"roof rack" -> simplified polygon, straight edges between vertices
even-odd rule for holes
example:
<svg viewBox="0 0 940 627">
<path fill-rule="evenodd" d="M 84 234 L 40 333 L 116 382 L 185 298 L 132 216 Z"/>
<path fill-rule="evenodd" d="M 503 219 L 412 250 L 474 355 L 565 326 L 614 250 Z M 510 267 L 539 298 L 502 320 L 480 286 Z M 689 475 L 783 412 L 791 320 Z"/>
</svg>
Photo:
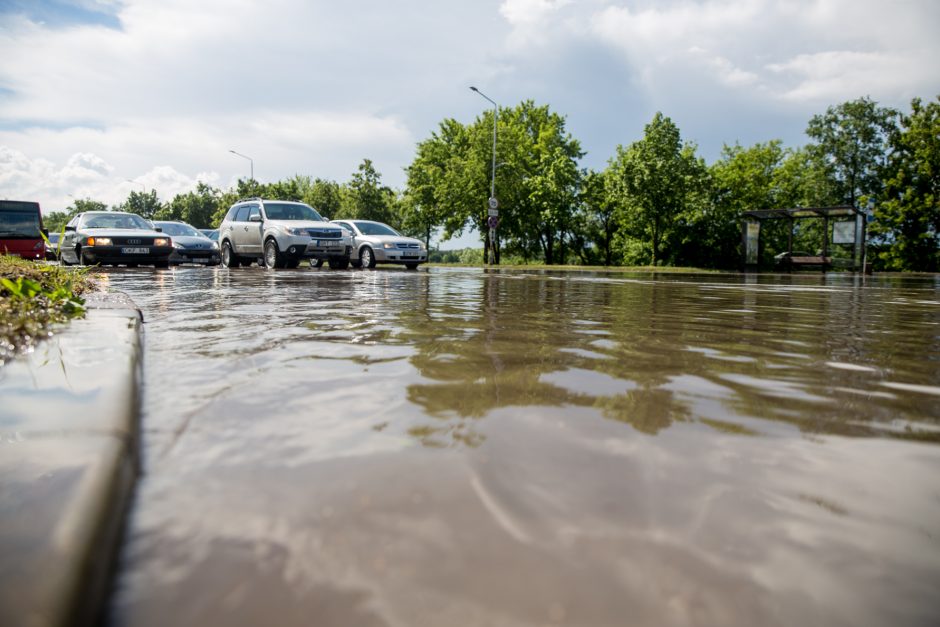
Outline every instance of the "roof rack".
<svg viewBox="0 0 940 627">
<path fill-rule="evenodd" d="M 235 205 L 242 202 L 253 201 L 262 201 L 264 200 L 260 197 L 245 197 L 247 198 L 242 198 L 235 201 Z"/>
</svg>

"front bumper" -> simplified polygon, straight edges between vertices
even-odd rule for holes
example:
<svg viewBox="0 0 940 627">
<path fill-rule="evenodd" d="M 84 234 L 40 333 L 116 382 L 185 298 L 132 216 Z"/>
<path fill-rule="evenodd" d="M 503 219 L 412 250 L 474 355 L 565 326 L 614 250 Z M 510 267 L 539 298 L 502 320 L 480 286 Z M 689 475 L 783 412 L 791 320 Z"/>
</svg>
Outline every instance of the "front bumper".
<svg viewBox="0 0 940 627">
<path fill-rule="evenodd" d="M 307 237 L 292 236 L 294 237 L 277 238 L 278 248 L 288 259 L 338 259 L 349 258 L 351 251 L 351 242 L 345 239 L 315 239 Z"/>
<path fill-rule="evenodd" d="M 220 253 L 218 250 L 184 250 L 174 250 L 169 257 L 170 263 L 175 264 L 191 263 L 201 265 L 219 265 L 221 260 Z"/>
<path fill-rule="evenodd" d="M 416 249 L 391 249 L 377 248 L 373 251 L 377 263 L 427 263 L 427 252 Z"/>
<path fill-rule="evenodd" d="M 134 246 L 118 245 L 116 246 L 86 246 L 82 248 L 82 253 L 88 263 L 119 264 L 151 264 L 157 262 L 169 261 L 169 257 L 174 250 L 169 246 Z M 146 252 L 128 252 L 129 250 L 144 251 Z"/>
</svg>

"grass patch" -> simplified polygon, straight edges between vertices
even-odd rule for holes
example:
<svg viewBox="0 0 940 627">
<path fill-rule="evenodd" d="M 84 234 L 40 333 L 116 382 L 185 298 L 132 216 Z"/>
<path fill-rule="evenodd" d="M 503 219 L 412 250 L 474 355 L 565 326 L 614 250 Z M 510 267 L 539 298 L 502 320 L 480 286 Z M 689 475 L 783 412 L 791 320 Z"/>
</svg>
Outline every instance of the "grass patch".
<svg viewBox="0 0 940 627">
<path fill-rule="evenodd" d="M 0 258 L 0 364 L 4 363 L 18 352 L 30 348 L 38 341 L 51 335 L 52 326 L 83 315 L 85 311 L 82 294 L 95 288 L 87 268 L 71 269 L 29 261 L 3 254 Z"/>
<path fill-rule="evenodd" d="M 496 270 L 531 270 L 604 273 L 637 273 L 676 274 L 680 273 L 699 274 L 705 273 L 710 274 L 728 274 L 729 271 L 688 267 L 660 266 L 598 266 L 576 265 L 520 264 L 505 263 L 491 266 L 482 266 L 478 264 L 441 263 L 431 262 L 424 266 L 446 268 L 465 267 L 486 268 Z"/>
</svg>

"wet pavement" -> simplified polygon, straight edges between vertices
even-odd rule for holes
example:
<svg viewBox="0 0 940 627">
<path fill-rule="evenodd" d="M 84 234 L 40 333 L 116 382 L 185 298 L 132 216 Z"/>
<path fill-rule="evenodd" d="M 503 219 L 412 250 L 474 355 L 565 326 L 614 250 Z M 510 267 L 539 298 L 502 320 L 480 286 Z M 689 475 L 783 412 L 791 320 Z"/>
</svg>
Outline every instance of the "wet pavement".
<svg viewBox="0 0 940 627">
<path fill-rule="evenodd" d="M 109 270 L 107 287 L 127 292 L 144 312 L 143 466 L 109 612 L 115 625 L 937 625 L 940 621 L 940 287 L 937 277 L 646 275 L 432 269 L 416 272 L 181 268 L 165 271 Z"/>
</svg>

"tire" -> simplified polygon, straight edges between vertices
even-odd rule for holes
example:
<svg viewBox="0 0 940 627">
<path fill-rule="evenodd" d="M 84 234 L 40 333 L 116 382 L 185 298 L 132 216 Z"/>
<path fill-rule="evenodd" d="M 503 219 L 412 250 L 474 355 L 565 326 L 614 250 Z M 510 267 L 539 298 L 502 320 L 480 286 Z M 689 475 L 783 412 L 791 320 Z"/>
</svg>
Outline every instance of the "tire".
<svg viewBox="0 0 940 627">
<path fill-rule="evenodd" d="M 355 268 L 361 268 L 362 265 L 360 260 L 350 260 L 350 264 Z"/>
<path fill-rule="evenodd" d="M 237 256 L 234 252 L 229 241 L 224 241 L 222 244 L 221 259 L 221 266 L 228 268 L 238 268 L 241 264 Z"/>
<path fill-rule="evenodd" d="M 349 258 L 343 258 L 341 259 L 329 259 L 329 266 L 331 269 L 344 270 L 349 267 Z"/>
<path fill-rule="evenodd" d="M 263 265 L 271 269 L 279 269 L 285 267 L 285 260 L 283 255 L 279 250 L 276 241 L 272 239 L 265 240 L 264 249 Z"/>
<path fill-rule="evenodd" d="M 360 263 L 363 269 L 367 268 L 371 269 L 375 267 L 376 263 L 374 253 L 369 246 L 364 246 L 360 251 Z"/>
<path fill-rule="evenodd" d="M 419 264 L 417 263 L 405 263 L 405 267 L 409 270 L 415 270 L 417 269 Z"/>
<path fill-rule="evenodd" d="M 87 259 L 86 259 L 84 251 L 80 248 L 76 248 L 76 257 L 78 258 L 79 264 L 77 265 L 84 266 L 95 265 Z"/>
<path fill-rule="evenodd" d="M 310 262 L 311 267 L 319 268 L 323 266 L 325 260 L 321 259 L 315 259 Z"/>
<path fill-rule="evenodd" d="M 285 267 L 289 269 L 293 269 L 297 268 L 299 264 L 299 260 L 293 259 L 285 261 Z"/>
</svg>

